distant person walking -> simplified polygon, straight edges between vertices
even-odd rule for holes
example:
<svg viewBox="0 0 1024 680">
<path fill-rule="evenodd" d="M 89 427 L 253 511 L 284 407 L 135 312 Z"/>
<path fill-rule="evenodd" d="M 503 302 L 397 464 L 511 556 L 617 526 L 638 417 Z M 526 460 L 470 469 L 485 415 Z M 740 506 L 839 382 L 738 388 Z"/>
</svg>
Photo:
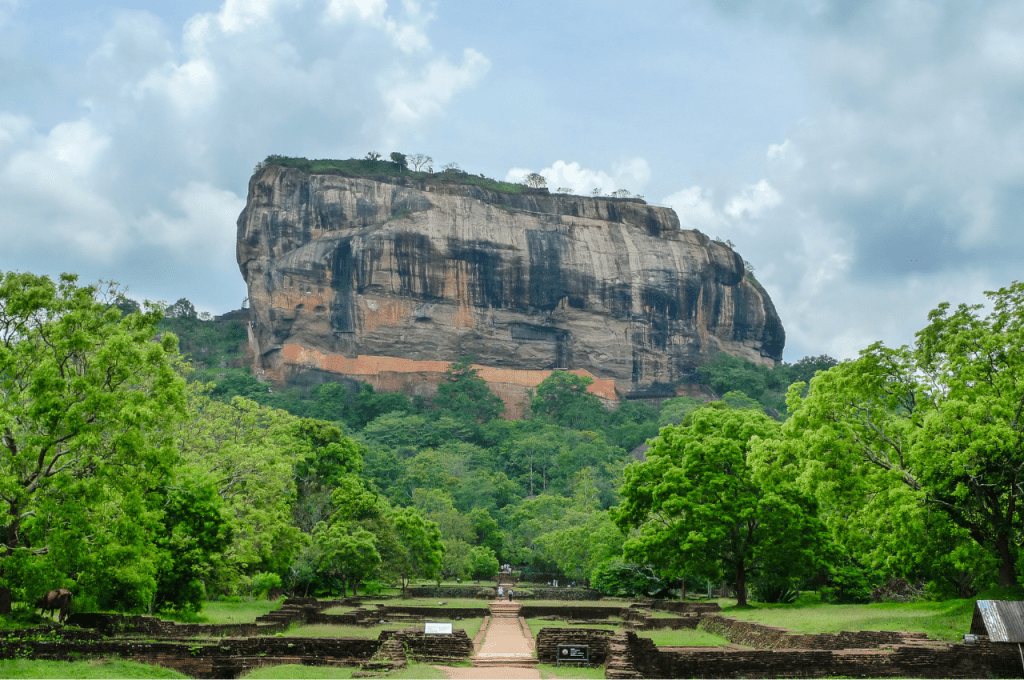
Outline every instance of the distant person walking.
<svg viewBox="0 0 1024 680">
<path fill-rule="evenodd" d="M 513 589 L 509 587 L 508 594 L 508 601 L 511 602 L 513 601 Z"/>
</svg>

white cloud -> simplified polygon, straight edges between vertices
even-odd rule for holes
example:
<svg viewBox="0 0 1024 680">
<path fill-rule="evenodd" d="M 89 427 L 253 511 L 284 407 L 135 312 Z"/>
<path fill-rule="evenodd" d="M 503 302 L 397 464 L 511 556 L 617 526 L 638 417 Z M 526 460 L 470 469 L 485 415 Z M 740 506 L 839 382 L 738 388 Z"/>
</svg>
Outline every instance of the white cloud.
<svg viewBox="0 0 1024 680">
<path fill-rule="evenodd" d="M 759 217 L 766 210 L 782 203 L 782 197 L 766 180 L 762 179 L 757 184 L 746 187 L 738 194 L 732 197 L 724 209 L 725 214 L 734 219 L 746 217 L 753 219 Z"/>
<path fill-rule="evenodd" d="M 473 85 L 480 80 L 490 67 L 490 62 L 485 56 L 475 50 L 468 48 L 463 52 L 463 61 L 460 66 L 456 66 L 443 59 L 432 61 L 413 76 L 403 69 L 382 79 L 380 87 L 384 99 L 388 106 L 390 119 L 401 124 L 414 124 L 426 117 L 438 114 L 457 93 Z"/>
<path fill-rule="evenodd" d="M 651 178 L 651 170 L 646 160 L 640 157 L 613 164 L 611 173 L 582 168 L 578 162 L 555 161 L 552 165 L 536 172 L 546 179 L 548 188 L 553 191 L 559 188 L 568 188 L 572 194 L 589 195 L 596 188 L 602 194 L 609 194 L 622 188 L 635 194 L 640 192 Z M 505 181 L 520 182 L 534 170 L 523 168 L 513 168 L 508 171 Z"/>
<path fill-rule="evenodd" d="M 675 209 L 683 229 L 695 229 L 714 235 L 724 226 L 728 224 L 724 216 L 715 210 L 712 200 L 712 192 L 699 186 L 691 186 L 662 199 L 662 203 Z"/>
<path fill-rule="evenodd" d="M 141 220 L 141 234 L 149 242 L 170 248 L 187 257 L 204 260 L 223 260 L 226 253 L 230 254 L 234 252 L 236 234 L 233 223 L 245 205 L 245 199 L 230 191 L 216 188 L 207 183 L 189 182 L 185 187 L 172 191 L 170 197 L 174 204 L 176 215 L 170 215 L 162 211 L 153 211 Z"/>
<path fill-rule="evenodd" d="M 483 78 L 490 64 L 482 53 L 466 48 L 458 61 L 432 47 L 425 31 L 433 16 L 413 0 L 389 4 L 383 0 L 226 0 L 214 11 L 194 15 L 181 26 L 169 27 L 151 12 L 117 11 L 108 23 L 75 26 L 75 39 L 88 53 L 63 65 L 51 88 L 33 90 L 38 101 L 0 114 L 0 266 L 51 274 L 76 270 L 92 278 L 115 278 L 138 289 L 177 287 L 163 297 L 205 299 L 207 306 L 236 306 L 244 286 L 234 263 L 235 223 L 253 165 L 270 153 L 317 157 L 348 157 L 417 131 L 427 122 L 443 115 L 454 98 Z M 14 4 L 0 0 L 0 19 Z"/>
</svg>

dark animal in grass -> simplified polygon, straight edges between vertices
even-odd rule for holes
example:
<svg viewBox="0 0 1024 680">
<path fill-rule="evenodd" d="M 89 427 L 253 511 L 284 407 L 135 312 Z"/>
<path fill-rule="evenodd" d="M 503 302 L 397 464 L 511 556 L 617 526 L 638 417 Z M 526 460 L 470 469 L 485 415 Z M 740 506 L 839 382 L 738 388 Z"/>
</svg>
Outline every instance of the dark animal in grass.
<svg viewBox="0 0 1024 680">
<path fill-rule="evenodd" d="M 48 591 L 45 595 L 37 599 L 35 607 L 40 609 L 41 614 L 50 613 L 52 619 L 52 612 L 59 612 L 58 621 L 62 624 L 68 617 L 72 595 L 68 589 L 62 588 L 61 589 Z"/>
</svg>

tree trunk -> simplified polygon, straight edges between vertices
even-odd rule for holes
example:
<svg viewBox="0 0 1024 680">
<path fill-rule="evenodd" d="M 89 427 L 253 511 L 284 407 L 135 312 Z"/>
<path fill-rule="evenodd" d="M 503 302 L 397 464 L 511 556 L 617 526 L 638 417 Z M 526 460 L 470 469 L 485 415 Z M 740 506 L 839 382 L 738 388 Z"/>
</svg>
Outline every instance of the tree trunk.
<svg viewBox="0 0 1024 680">
<path fill-rule="evenodd" d="M 746 606 L 747 604 L 745 582 L 745 565 L 742 560 L 738 562 L 736 569 L 736 579 L 735 583 L 737 602 L 737 606 Z"/>
<path fill-rule="evenodd" d="M 999 572 L 999 580 L 1000 586 L 1008 587 L 1017 585 L 1017 578 L 1014 561 L 1010 548 L 1010 542 L 1006 536 L 999 536 L 996 540 L 995 545 L 1000 559 Z"/>
<path fill-rule="evenodd" d="M 685 577 L 681 578 L 680 593 L 680 598 L 683 603 L 686 599 L 686 586 Z"/>
</svg>

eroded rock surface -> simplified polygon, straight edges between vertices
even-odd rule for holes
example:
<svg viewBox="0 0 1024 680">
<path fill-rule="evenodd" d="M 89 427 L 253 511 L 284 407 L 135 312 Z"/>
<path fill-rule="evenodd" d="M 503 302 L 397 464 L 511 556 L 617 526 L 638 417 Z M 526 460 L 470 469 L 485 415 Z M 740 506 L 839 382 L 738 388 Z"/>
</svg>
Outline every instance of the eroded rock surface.
<svg viewBox="0 0 1024 680">
<path fill-rule="evenodd" d="M 398 177 L 354 178 L 336 174 L 314 174 L 270 164 L 251 177 L 247 204 L 238 221 L 237 258 L 249 291 L 256 368 L 280 383 L 308 371 L 332 372 L 323 356 L 354 359 L 361 355 L 429 362 L 449 362 L 471 353 L 479 365 L 520 370 L 581 369 L 598 378 L 614 380 L 617 394 L 672 394 L 674 383 L 691 378 L 695 368 L 722 351 L 771 366 L 782 357 L 784 329 L 768 295 L 745 276 L 741 257 L 698 231 L 681 230 L 674 211 L 635 200 L 556 195 L 546 193 L 504 194 L 469 185 Z"/>
</svg>

